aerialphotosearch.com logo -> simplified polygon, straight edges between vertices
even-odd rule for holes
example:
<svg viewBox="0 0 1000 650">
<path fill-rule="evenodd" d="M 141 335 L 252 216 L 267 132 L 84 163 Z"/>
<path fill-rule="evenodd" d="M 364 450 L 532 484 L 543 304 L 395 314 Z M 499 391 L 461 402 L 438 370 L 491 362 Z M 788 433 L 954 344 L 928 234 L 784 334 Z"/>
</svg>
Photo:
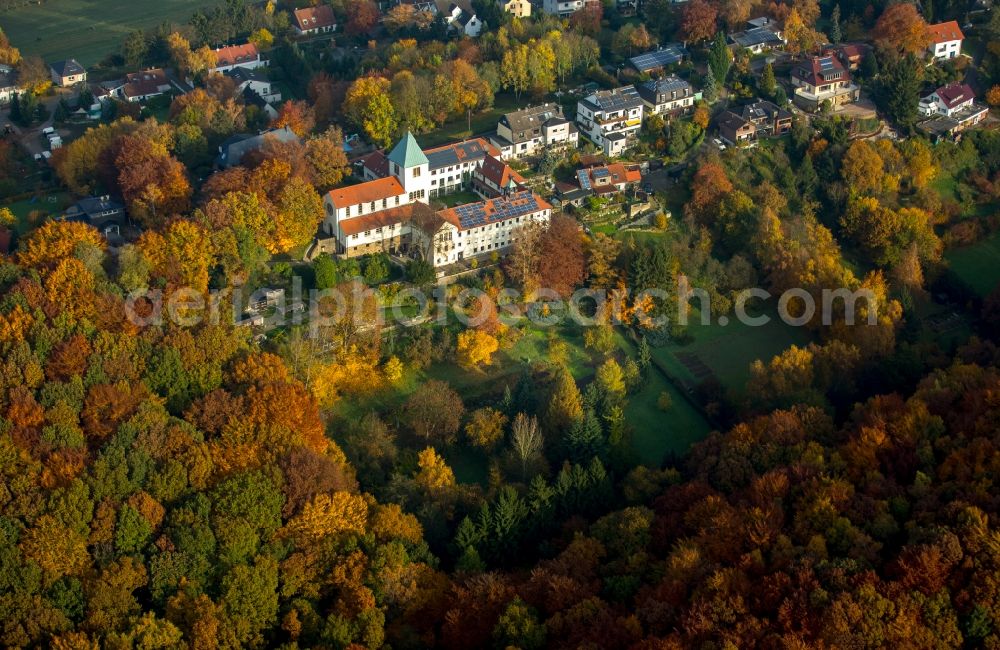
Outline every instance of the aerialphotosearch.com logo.
<svg viewBox="0 0 1000 650">
<path fill-rule="evenodd" d="M 477 327 L 495 316 L 508 325 L 525 319 L 537 326 L 553 326 L 568 320 L 583 326 L 626 322 L 624 304 L 633 305 L 630 316 L 651 330 L 670 326 L 669 312 L 674 314 L 678 325 L 713 325 L 712 298 L 706 290 L 690 286 L 682 275 L 674 293 L 658 288 L 609 292 L 599 289 L 579 289 L 566 299 L 554 290 L 540 287 L 527 296 L 515 288 L 504 288 L 492 295 L 469 286 L 458 290 L 440 284 L 428 290 L 408 286 L 385 295 L 364 284 L 359 277 L 330 289 L 303 291 L 301 280 L 295 276 L 289 293 L 282 289 L 259 289 L 242 300 L 232 288 L 206 294 L 188 286 L 165 292 L 159 289 L 137 290 L 128 295 L 125 305 L 128 320 L 139 327 L 158 326 L 168 322 L 183 327 L 220 323 L 225 316 L 235 323 L 266 331 L 281 327 L 306 325 L 314 329 L 351 323 L 360 330 L 383 325 L 447 324 L 452 317 L 468 327 Z M 822 289 L 819 298 L 803 288 L 793 288 L 779 293 L 774 311 L 778 319 L 792 327 L 814 323 L 818 311 L 821 324 L 876 325 L 879 307 L 875 293 L 868 289 Z M 763 288 L 753 287 L 735 293 L 731 313 L 737 322 L 747 327 L 762 327 L 774 320 L 770 313 L 751 314 L 747 306 L 773 300 L 775 295 Z M 732 323 L 729 314 L 721 314 L 713 322 L 721 327 Z M 692 309 L 698 311 L 698 321 L 692 324 Z M 855 322 L 863 307 L 864 323 Z"/>
</svg>

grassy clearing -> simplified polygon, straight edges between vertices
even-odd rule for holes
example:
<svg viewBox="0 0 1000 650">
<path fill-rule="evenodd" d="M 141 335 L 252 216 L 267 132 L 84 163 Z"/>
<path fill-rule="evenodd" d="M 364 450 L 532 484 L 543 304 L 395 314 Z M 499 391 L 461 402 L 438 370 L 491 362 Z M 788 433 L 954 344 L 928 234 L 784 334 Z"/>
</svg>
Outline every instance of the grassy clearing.
<svg viewBox="0 0 1000 650">
<path fill-rule="evenodd" d="M 48 0 L 43 3 L 25 4 L 0 12 L 0 25 L 13 44 L 27 55 L 38 55 L 50 62 L 73 57 L 85 66 L 96 64 L 108 54 L 116 50 L 124 36 L 133 30 L 151 28 L 163 23 L 186 23 L 190 16 L 206 4 L 198 0 L 171 0 L 167 2 L 148 0 L 104 0 L 97 2 L 90 0 Z"/>
<path fill-rule="evenodd" d="M 736 395 L 741 395 L 744 391 L 751 363 L 758 359 L 766 362 L 792 345 L 804 346 L 810 342 L 811 336 L 805 328 L 793 327 L 782 322 L 773 310 L 758 310 L 748 309 L 748 316 L 769 316 L 770 322 L 760 326 L 744 325 L 731 316 L 728 325 L 720 325 L 717 320 L 709 325 L 700 325 L 700 315 L 693 309 L 690 317 L 688 331 L 693 340 L 685 345 L 671 344 L 653 349 L 653 356 L 672 376 L 692 384 L 698 384 L 706 378 L 697 376 L 681 360 L 689 355 L 695 357 L 707 366 L 722 385 Z"/>
<path fill-rule="evenodd" d="M 22 235 L 41 224 L 41 220 L 34 222 L 28 219 L 31 212 L 42 211 L 51 216 L 59 214 L 71 204 L 72 200 L 71 196 L 65 192 L 50 192 L 35 198 L 19 201 L 0 206 L 10 208 L 17 219 L 14 230 L 17 235 Z"/>
<path fill-rule="evenodd" d="M 495 130 L 498 121 L 503 114 L 513 111 L 528 104 L 528 98 L 522 98 L 519 103 L 512 95 L 500 94 L 495 97 L 494 106 L 489 110 L 473 115 L 471 121 L 471 130 L 468 118 L 464 116 L 458 119 L 447 122 L 437 129 L 419 136 L 420 144 L 426 148 L 437 146 L 464 139 L 490 131 Z"/>
<path fill-rule="evenodd" d="M 945 256 L 952 270 L 970 287 L 979 295 L 985 297 L 1000 283 L 1000 231 L 972 245 L 948 251 Z"/>
<path fill-rule="evenodd" d="M 424 370 L 409 369 L 396 386 L 367 397 L 344 400 L 334 409 L 334 415 L 346 421 L 353 421 L 373 410 L 388 417 L 422 384 L 431 379 L 445 381 L 462 396 L 468 408 L 497 404 L 507 386 L 515 390 L 522 373 L 547 362 L 550 336 L 556 336 L 567 344 L 567 365 L 575 379 L 582 384 L 590 382 L 603 358 L 584 348 L 583 331 L 573 324 L 547 328 L 528 327 L 512 348 L 498 353 L 492 366 L 480 371 L 467 371 L 450 362 L 435 364 Z M 691 444 L 707 435 L 711 427 L 697 409 L 655 369 L 651 370 L 640 392 L 629 397 L 626 415 L 631 428 L 631 445 L 638 461 L 649 466 L 659 466 L 669 453 L 684 454 Z M 460 442 L 443 452 L 460 481 L 485 483 L 490 461 L 483 452 Z M 635 354 L 635 347 L 619 334 L 617 340 L 621 352 L 629 357 Z M 659 408 L 657 402 L 662 391 L 671 395 L 672 405 L 665 413 Z"/>
</svg>

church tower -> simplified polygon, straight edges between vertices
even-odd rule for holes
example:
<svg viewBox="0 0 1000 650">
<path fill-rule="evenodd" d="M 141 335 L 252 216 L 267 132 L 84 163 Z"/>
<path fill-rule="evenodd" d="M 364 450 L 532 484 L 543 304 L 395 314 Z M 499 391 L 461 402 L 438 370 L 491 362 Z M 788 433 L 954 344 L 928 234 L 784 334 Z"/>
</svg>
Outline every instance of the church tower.
<svg viewBox="0 0 1000 650">
<path fill-rule="evenodd" d="M 397 143 L 387 157 L 389 164 L 389 173 L 398 179 L 407 193 L 409 202 L 418 201 L 428 203 L 430 184 L 429 162 L 411 132 L 407 131 L 406 135 Z"/>
</svg>

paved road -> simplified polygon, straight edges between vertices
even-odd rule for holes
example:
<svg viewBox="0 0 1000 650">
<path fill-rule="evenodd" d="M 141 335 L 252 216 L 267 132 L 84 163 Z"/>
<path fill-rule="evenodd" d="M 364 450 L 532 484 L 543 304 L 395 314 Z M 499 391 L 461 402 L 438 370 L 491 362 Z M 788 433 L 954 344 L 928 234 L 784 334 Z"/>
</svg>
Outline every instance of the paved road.
<svg viewBox="0 0 1000 650">
<path fill-rule="evenodd" d="M 26 129 L 12 123 L 9 116 L 9 110 L 2 111 L 2 123 L 11 125 L 16 140 L 29 155 L 33 156 L 49 149 L 41 136 L 41 130 L 53 125 L 53 116 L 60 99 L 72 95 L 72 91 L 58 89 L 55 95 L 43 98 L 42 102 L 50 115 L 45 122 Z M 59 131 L 61 135 L 67 135 L 69 131 Z"/>
</svg>

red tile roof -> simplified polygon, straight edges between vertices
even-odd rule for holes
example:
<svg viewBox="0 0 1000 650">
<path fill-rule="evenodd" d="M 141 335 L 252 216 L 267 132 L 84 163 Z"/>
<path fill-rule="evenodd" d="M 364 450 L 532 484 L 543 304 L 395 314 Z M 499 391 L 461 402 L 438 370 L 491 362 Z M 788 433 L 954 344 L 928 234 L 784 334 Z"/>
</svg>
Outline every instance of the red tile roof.
<svg viewBox="0 0 1000 650">
<path fill-rule="evenodd" d="M 389 174 L 388 160 L 383 151 L 375 151 L 364 156 L 359 159 L 363 166 L 373 172 L 376 177 L 385 177 Z"/>
<path fill-rule="evenodd" d="M 955 20 L 931 25 L 928 26 L 928 31 L 931 37 L 932 43 L 937 44 L 950 41 L 961 40 L 965 38 L 957 22 Z"/>
<path fill-rule="evenodd" d="M 367 215 L 341 220 L 338 225 L 344 235 L 348 236 L 376 229 L 380 227 L 389 226 L 399 223 L 407 223 L 415 218 L 426 218 L 428 214 L 433 215 L 433 211 L 423 203 L 417 202 L 392 208 Z"/>
<path fill-rule="evenodd" d="M 161 88 L 165 87 L 169 90 L 170 82 L 165 72 L 162 68 L 145 70 L 140 72 L 127 73 L 126 78 L 126 83 L 123 88 L 123 93 L 128 97 L 143 97 L 156 94 L 162 92 Z"/>
<path fill-rule="evenodd" d="M 259 51 L 254 43 L 245 43 L 247 44 L 228 46 L 214 50 L 217 62 L 217 67 L 230 66 L 257 60 L 259 57 Z"/>
<path fill-rule="evenodd" d="M 394 176 L 390 176 L 350 186 L 336 188 L 328 192 L 328 195 L 335 206 L 339 208 L 376 201 L 402 195 L 406 193 L 399 181 Z"/>
<path fill-rule="evenodd" d="M 453 207 L 437 212 L 443 219 L 459 226 L 461 230 L 501 222 L 513 218 L 534 214 L 543 210 L 551 210 L 551 205 L 538 195 L 530 191 L 524 191 L 511 195 L 490 199 L 474 204 L 467 204 Z M 468 213 L 463 219 L 463 212 L 468 212 L 473 205 L 478 208 L 474 222 L 470 221 Z"/>
<path fill-rule="evenodd" d="M 525 179 L 502 160 L 492 155 L 487 155 L 484 159 L 479 173 L 486 179 L 493 183 L 500 188 L 505 188 L 512 182 L 518 185 L 524 185 Z"/>
<path fill-rule="evenodd" d="M 793 67 L 792 76 L 802 79 L 811 86 L 817 86 L 834 81 L 850 81 L 850 75 L 838 58 L 831 55 L 812 57 L 806 61 Z"/>
<path fill-rule="evenodd" d="M 945 105 L 949 109 L 975 98 L 975 94 L 967 84 L 954 83 L 937 89 L 936 93 Z"/>
<path fill-rule="evenodd" d="M 328 5 L 318 5 L 320 6 L 297 9 L 293 12 L 296 25 L 302 31 L 327 27 L 332 27 L 336 25 L 336 18 L 334 14 L 332 6 Z"/>
</svg>

